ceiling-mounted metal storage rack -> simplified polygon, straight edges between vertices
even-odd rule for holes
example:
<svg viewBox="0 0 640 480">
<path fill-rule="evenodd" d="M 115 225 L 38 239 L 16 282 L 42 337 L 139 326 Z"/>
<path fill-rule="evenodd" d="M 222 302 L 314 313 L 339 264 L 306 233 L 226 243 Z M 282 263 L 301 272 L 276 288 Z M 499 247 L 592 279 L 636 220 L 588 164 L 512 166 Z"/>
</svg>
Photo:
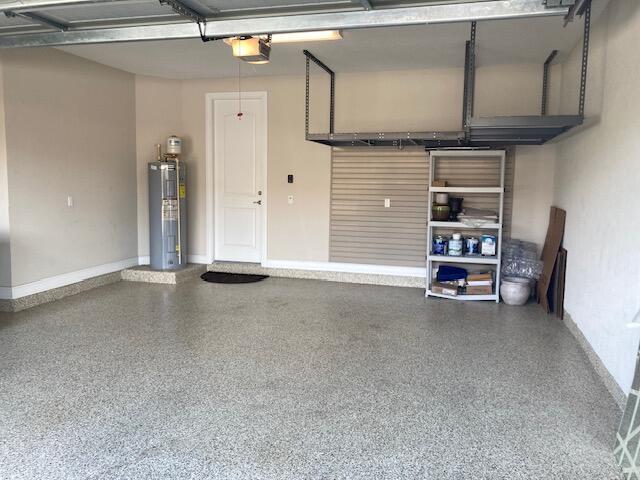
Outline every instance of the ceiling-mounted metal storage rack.
<svg viewBox="0 0 640 480">
<path fill-rule="evenodd" d="M 584 29 L 582 55 L 578 115 L 547 115 L 549 68 L 558 51 L 552 51 L 543 66 L 541 115 L 478 117 L 474 116 L 475 71 L 476 67 L 476 21 L 471 22 L 471 35 L 465 46 L 464 87 L 463 97 L 462 130 L 456 131 L 345 133 L 335 133 L 335 72 L 307 50 L 302 51 L 306 57 L 305 133 L 306 140 L 335 147 L 356 147 L 361 146 L 402 148 L 406 146 L 423 146 L 427 149 L 446 148 L 478 148 L 503 147 L 515 145 L 541 145 L 576 126 L 583 124 L 587 73 L 591 8 L 591 0 L 584 0 L 576 3 L 567 16 L 566 21 L 570 21 L 575 15 L 581 15 L 584 20 Z M 310 107 L 310 62 L 315 63 L 330 76 L 329 133 L 309 133 Z"/>
<path fill-rule="evenodd" d="M 428 148 L 460 147 L 465 145 L 465 139 L 464 132 L 443 132 L 436 131 L 432 132 L 403 132 L 351 133 L 307 134 L 307 140 L 332 146 L 339 147 L 363 146 L 392 147 L 401 148 L 405 146 L 423 146 Z"/>
</svg>

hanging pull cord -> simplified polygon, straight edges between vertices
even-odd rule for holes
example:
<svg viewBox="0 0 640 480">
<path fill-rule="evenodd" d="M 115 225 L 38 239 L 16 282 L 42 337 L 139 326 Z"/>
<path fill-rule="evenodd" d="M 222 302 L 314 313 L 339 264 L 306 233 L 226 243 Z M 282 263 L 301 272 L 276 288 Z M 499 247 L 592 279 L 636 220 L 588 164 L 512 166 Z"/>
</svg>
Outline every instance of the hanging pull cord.
<svg viewBox="0 0 640 480">
<path fill-rule="evenodd" d="M 242 92 L 241 91 L 241 63 L 239 59 L 238 62 L 238 111 L 237 116 L 239 120 L 241 120 L 243 115 L 242 109 L 241 96 Z"/>
<path fill-rule="evenodd" d="M 237 116 L 240 121 L 243 117 L 242 106 L 242 99 L 241 94 L 242 96 L 241 83 L 241 66 L 242 62 L 238 59 L 238 111 Z M 266 42 L 267 41 L 268 45 L 271 45 L 272 35 L 268 34 Z"/>
</svg>

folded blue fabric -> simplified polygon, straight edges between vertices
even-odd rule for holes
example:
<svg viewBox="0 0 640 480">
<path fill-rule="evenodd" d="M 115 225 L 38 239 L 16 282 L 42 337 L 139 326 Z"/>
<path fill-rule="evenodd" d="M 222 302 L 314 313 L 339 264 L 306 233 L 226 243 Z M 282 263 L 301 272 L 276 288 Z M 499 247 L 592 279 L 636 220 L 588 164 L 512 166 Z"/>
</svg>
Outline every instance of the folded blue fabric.
<svg viewBox="0 0 640 480">
<path fill-rule="evenodd" d="M 437 277 L 437 281 L 453 281 L 462 279 L 466 279 L 468 273 L 466 269 L 453 266 L 443 265 L 438 268 Z"/>
</svg>

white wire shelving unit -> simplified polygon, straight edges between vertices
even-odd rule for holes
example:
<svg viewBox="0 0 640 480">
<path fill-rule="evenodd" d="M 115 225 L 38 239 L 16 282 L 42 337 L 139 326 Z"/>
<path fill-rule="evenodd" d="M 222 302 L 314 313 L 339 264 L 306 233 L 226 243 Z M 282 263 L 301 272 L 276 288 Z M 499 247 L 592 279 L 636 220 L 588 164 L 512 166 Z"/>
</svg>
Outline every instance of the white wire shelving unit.
<svg viewBox="0 0 640 480">
<path fill-rule="evenodd" d="M 504 150 L 435 150 L 430 152 L 429 196 L 428 213 L 426 268 L 427 275 L 425 296 L 451 299 L 461 301 L 483 300 L 499 302 L 500 268 L 504 213 L 505 171 L 506 155 Z M 498 198 L 498 223 L 484 225 L 480 227 L 468 225 L 455 221 L 432 221 L 432 208 L 437 193 L 476 194 L 495 194 Z M 464 266 L 469 265 L 487 265 L 491 270 L 495 269 L 493 290 L 493 294 L 477 295 L 461 295 L 453 296 L 436 293 L 431 291 L 431 287 L 434 280 L 433 274 L 435 267 L 444 263 Z M 438 159 L 456 160 L 454 159 L 481 159 L 492 160 L 499 159 L 499 185 L 493 186 L 458 186 L 436 187 L 431 186 L 435 178 Z M 486 232 L 496 236 L 496 256 L 460 256 L 436 255 L 432 253 L 433 240 L 438 230 L 444 229 L 451 231 L 459 231 L 464 234 L 464 230 L 469 230 Z"/>
</svg>

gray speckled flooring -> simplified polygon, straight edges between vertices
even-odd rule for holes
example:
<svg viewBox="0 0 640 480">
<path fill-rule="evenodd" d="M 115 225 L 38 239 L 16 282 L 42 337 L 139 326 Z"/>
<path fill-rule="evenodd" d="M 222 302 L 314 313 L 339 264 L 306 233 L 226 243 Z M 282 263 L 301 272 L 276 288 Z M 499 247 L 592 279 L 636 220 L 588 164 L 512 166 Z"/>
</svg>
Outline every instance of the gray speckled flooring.
<svg viewBox="0 0 640 480">
<path fill-rule="evenodd" d="M 0 315 L 0 479 L 438 479 L 617 479 L 611 448 L 620 413 L 571 334 L 558 320 L 542 315 L 538 306 L 512 307 L 490 303 L 464 303 L 424 298 L 422 290 L 273 278 L 253 285 L 215 285 L 194 279 L 176 286 L 120 282 L 18 313 Z"/>
</svg>

